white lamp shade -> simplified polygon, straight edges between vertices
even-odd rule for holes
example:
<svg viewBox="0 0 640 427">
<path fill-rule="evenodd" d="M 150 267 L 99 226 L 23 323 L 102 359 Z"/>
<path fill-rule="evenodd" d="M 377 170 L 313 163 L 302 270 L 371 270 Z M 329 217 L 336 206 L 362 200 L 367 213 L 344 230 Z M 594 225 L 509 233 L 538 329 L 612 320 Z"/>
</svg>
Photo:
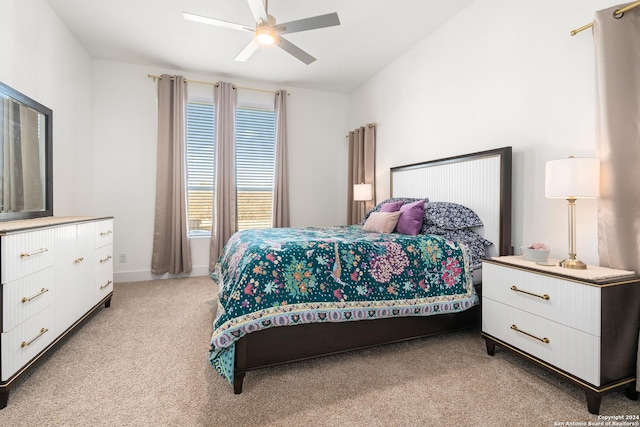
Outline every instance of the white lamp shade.
<svg viewBox="0 0 640 427">
<path fill-rule="evenodd" d="M 355 184 L 353 190 L 353 197 L 354 201 L 367 201 L 372 200 L 372 184 Z"/>
<path fill-rule="evenodd" d="M 545 195 L 549 198 L 594 198 L 599 196 L 600 159 L 594 158 L 577 158 L 571 157 L 566 159 L 553 160 L 546 162 L 545 173 Z"/>
</svg>

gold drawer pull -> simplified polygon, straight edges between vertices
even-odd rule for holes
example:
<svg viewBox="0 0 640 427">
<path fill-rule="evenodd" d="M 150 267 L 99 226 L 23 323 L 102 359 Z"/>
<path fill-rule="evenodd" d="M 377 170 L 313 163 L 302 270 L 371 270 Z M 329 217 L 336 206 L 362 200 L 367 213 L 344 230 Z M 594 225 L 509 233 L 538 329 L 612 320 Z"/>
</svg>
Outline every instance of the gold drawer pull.
<svg viewBox="0 0 640 427">
<path fill-rule="evenodd" d="M 43 327 L 40 331 L 39 334 L 30 340 L 25 342 L 24 340 L 21 344 L 21 348 L 27 347 L 28 346 L 32 344 L 32 343 L 43 335 L 48 331 L 48 329 Z"/>
<path fill-rule="evenodd" d="M 98 234 L 102 237 L 109 235 L 113 233 L 112 230 L 109 230 L 105 232 L 101 232 Z"/>
<path fill-rule="evenodd" d="M 30 301 L 40 296 L 49 291 L 48 289 L 44 288 L 42 288 L 38 293 L 32 296 L 28 297 L 23 297 L 21 300 L 22 303 L 25 303 Z"/>
<path fill-rule="evenodd" d="M 533 293 L 527 291 L 521 290 L 514 285 L 512 287 L 511 285 L 511 290 L 529 295 L 546 300 L 550 300 L 550 296 L 548 294 L 540 295 Z"/>
<path fill-rule="evenodd" d="M 49 251 L 48 250 L 47 248 L 41 248 L 37 250 L 32 252 L 26 253 L 22 253 L 20 254 L 20 258 L 30 257 L 31 256 L 45 252 Z"/>
<path fill-rule="evenodd" d="M 113 283 L 110 279 L 105 285 L 101 285 L 100 288 L 100 290 L 102 290 L 108 287 L 109 286 Z"/>
<path fill-rule="evenodd" d="M 519 329 L 516 325 L 512 325 L 511 328 L 513 330 L 517 332 L 519 332 L 533 338 L 546 344 L 548 344 L 551 342 L 550 341 L 547 337 L 541 338 Z"/>
<path fill-rule="evenodd" d="M 99 261 L 101 264 L 106 262 L 110 260 L 111 258 L 112 260 L 112 256 L 110 255 L 105 258 L 99 260 L 101 261 Z"/>
<path fill-rule="evenodd" d="M 85 260 L 83 259 L 85 258 L 81 257 L 76 259 L 73 261 L 77 264 L 81 263 Z"/>
</svg>

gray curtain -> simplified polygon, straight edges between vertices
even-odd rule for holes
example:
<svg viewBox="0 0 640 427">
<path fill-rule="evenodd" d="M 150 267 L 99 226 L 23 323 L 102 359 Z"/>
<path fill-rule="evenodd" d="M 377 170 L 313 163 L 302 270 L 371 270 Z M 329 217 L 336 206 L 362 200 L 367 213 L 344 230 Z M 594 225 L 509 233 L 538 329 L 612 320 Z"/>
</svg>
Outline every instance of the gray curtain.
<svg viewBox="0 0 640 427">
<path fill-rule="evenodd" d="M 280 228 L 290 226 L 290 221 L 288 173 L 287 144 L 287 91 L 281 90 L 276 93 L 275 100 L 276 140 L 274 190 L 273 196 L 272 217 L 272 227 Z"/>
<path fill-rule="evenodd" d="M 349 154 L 347 199 L 347 224 L 355 224 L 360 222 L 366 212 L 370 209 L 375 206 L 375 125 L 369 124 L 348 133 Z M 362 183 L 372 184 L 374 198 L 370 201 L 362 202 L 353 200 L 353 185 Z"/>
<path fill-rule="evenodd" d="M 601 161 L 601 184 L 598 217 L 598 246 L 601 265 L 619 269 L 640 271 L 640 165 L 640 8 L 629 10 L 619 19 L 613 18 L 613 12 L 621 6 L 616 6 L 596 13 L 593 27 L 596 63 L 597 110 L 597 154 Z M 637 375 L 640 378 L 640 348 L 638 352 Z M 640 381 L 636 386 L 640 392 Z"/>
<path fill-rule="evenodd" d="M 225 245 L 229 239 L 237 230 L 236 176 L 235 153 L 235 115 L 237 94 L 232 84 L 221 81 L 214 89 L 214 93 L 216 133 L 215 137 L 216 145 L 216 168 L 213 223 L 210 246 L 209 270 L 213 271 L 219 257 Z"/>
<path fill-rule="evenodd" d="M 151 270 L 154 274 L 174 273 L 191 273 L 192 265 L 187 226 L 186 155 L 186 107 L 187 97 L 186 84 L 183 77 L 163 74 L 158 82 L 158 133 L 157 156 L 156 201 L 152 263 Z"/>
</svg>

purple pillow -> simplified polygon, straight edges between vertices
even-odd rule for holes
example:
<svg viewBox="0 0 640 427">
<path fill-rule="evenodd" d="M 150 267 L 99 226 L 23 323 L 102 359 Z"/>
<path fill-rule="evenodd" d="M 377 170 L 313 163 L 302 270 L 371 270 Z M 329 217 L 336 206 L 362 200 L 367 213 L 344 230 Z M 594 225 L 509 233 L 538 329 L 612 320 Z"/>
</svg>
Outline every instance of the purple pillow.
<svg viewBox="0 0 640 427">
<path fill-rule="evenodd" d="M 424 211 L 424 200 L 418 200 L 418 201 L 401 206 L 400 209 L 401 214 L 396 227 L 396 232 L 409 235 L 418 235 L 422 226 Z"/>
<path fill-rule="evenodd" d="M 396 212 L 400 210 L 401 206 L 403 206 L 405 202 L 401 201 L 397 201 L 395 202 L 390 202 L 382 204 L 382 205 L 379 212 Z"/>
</svg>

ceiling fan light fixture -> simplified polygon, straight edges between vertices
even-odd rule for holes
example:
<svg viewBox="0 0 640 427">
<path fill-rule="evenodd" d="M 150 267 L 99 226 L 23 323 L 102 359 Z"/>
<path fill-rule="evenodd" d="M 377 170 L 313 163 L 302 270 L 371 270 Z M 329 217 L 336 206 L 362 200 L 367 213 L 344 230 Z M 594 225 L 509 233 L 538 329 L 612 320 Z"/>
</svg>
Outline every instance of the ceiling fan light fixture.
<svg viewBox="0 0 640 427">
<path fill-rule="evenodd" d="M 275 40 L 275 31 L 271 28 L 267 26 L 261 26 L 256 29 L 256 39 L 260 44 L 267 45 L 273 44 Z"/>
<path fill-rule="evenodd" d="M 308 65 L 317 60 L 305 51 L 281 36 L 293 33 L 341 25 L 337 13 L 330 13 L 292 21 L 282 24 L 277 24 L 275 17 L 268 14 L 268 0 L 246 0 L 256 23 L 254 27 L 193 14 L 183 11 L 183 18 L 210 25 L 253 33 L 253 38 L 240 52 L 235 58 L 236 61 L 245 62 L 257 51 L 260 46 L 274 44 L 303 63 Z"/>
</svg>

